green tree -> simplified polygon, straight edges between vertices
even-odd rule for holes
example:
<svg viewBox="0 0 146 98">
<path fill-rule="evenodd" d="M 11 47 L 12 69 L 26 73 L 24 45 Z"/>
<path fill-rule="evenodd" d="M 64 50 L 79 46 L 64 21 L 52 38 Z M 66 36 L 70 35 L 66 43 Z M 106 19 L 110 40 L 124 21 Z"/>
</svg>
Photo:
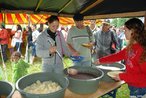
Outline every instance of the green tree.
<svg viewBox="0 0 146 98">
<path fill-rule="evenodd" d="M 117 18 L 113 18 L 115 19 L 112 19 L 111 24 L 116 27 L 117 27 Z"/>
<path fill-rule="evenodd" d="M 111 24 L 116 27 L 120 27 L 124 25 L 124 23 L 130 18 L 114 18 L 113 20 L 112 18 Z"/>
<path fill-rule="evenodd" d="M 120 27 L 124 25 L 124 23 L 130 18 L 118 18 L 117 25 L 117 27 Z"/>
</svg>

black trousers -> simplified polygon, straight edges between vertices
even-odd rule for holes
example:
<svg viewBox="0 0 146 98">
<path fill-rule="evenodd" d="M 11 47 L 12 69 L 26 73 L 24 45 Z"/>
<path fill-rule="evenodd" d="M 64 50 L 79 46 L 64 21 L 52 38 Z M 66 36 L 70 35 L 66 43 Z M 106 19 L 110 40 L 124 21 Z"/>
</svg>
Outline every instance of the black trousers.
<svg viewBox="0 0 146 98">
<path fill-rule="evenodd" d="M 1 49 L 3 50 L 1 50 L 3 57 L 4 62 L 6 62 L 8 58 L 7 55 L 7 53 L 6 53 L 8 49 L 8 45 L 6 44 L 2 45 L 1 44 Z"/>
</svg>

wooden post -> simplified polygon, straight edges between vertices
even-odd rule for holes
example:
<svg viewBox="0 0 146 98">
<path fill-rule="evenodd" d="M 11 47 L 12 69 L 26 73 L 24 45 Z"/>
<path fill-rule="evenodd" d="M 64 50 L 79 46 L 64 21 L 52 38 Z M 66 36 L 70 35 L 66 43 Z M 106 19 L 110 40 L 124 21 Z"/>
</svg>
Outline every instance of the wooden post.
<svg viewBox="0 0 146 98">
<path fill-rule="evenodd" d="M 5 25 L 5 13 L 2 13 L 2 21 Z"/>
<path fill-rule="evenodd" d="M 31 18 L 30 14 L 27 14 L 28 26 L 32 25 L 31 24 L 31 21 L 30 16 Z"/>
<path fill-rule="evenodd" d="M 144 17 L 144 21 L 145 31 L 146 29 L 146 11 Z"/>
</svg>

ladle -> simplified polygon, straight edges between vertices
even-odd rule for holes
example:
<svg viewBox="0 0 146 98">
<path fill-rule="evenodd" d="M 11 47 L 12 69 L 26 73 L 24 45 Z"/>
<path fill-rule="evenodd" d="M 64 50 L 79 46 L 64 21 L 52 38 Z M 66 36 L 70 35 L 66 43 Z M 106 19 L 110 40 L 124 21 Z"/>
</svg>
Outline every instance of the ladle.
<svg viewBox="0 0 146 98">
<path fill-rule="evenodd" d="M 67 68 L 67 73 L 71 75 L 76 75 L 78 72 L 76 69 L 72 68 Z M 64 64 L 67 65 L 66 62 L 65 63 L 61 55 L 57 49 L 56 51 L 57 55 L 58 55 Z M 52 46 L 53 46 L 53 43 L 49 40 L 48 40 Z"/>
<path fill-rule="evenodd" d="M 78 70 L 73 68 L 69 68 L 68 70 L 67 68 L 67 73 L 71 75 L 76 75 L 80 72 Z M 91 67 L 93 67 L 92 63 L 93 64 L 91 61 Z"/>
</svg>

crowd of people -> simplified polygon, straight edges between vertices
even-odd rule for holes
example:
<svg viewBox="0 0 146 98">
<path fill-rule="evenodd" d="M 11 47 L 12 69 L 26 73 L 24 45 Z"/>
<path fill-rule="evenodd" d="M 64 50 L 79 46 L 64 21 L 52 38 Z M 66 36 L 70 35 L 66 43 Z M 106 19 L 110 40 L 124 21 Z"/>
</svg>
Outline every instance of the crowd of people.
<svg viewBox="0 0 146 98">
<path fill-rule="evenodd" d="M 70 28 L 67 32 L 67 36 L 60 31 L 65 29 L 58 30 L 59 26 L 59 17 L 52 15 L 47 19 L 47 23 L 48 27 L 44 30 L 42 24 L 38 30 L 35 25 L 29 26 L 26 27 L 27 43 L 26 48 L 25 59 L 28 63 L 33 64 L 36 56 L 42 58 L 42 72 L 53 72 L 62 74 L 64 69 L 63 62 L 63 55 L 70 57 L 71 56 L 82 56 L 85 58 L 79 62 L 74 62 L 74 66 L 89 66 L 93 63 L 97 65 L 100 64 L 105 64 L 109 63 L 118 62 L 124 60 L 124 64 L 126 65 L 126 69 L 124 73 L 117 74 L 114 78 L 117 81 L 124 80 L 128 85 L 130 92 L 130 97 L 133 98 L 133 97 L 140 98 L 146 94 L 146 66 L 145 68 L 146 62 L 146 42 L 145 44 L 146 37 L 146 33 L 143 22 L 140 19 L 136 18 L 129 19 L 124 25 L 124 26 L 116 30 L 111 25 L 107 19 L 102 23 L 101 27 L 96 26 L 96 20 L 91 20 L 91 24 L 88 26 L 84 26 L 84 17 L 82 14 L 76 13 L 73 18 L 75 25 Z M 22 55 L 22 50 L 23 36 L 24 34 L 20 25 L 17 25 L 17 29 L 14 35 L 12 37 L 11 46 L 15 47 L 15 51 L 20 52 L 18 53 L 14 52 L 13 56 L 17 56 L 19 53 L 19 59 Z M 5 28 L 4 24 L 2 23 L 0 33 L 0 42 L 4 61 L 5 63 L 8 59 L 6 51 L 8 48 L 9 37 L 6 36 L 10 36 Z M 84 47 L 83 45 L 84 43 L 91 45 L 90 47 Z M 15 65 L 19 66 L 18 62 L 18 61 L 15 61 Z M 22 61 L 19 62 L 23 62 L 25 66 L 29 67 L 29 66 Z M 33 56 L 30 58 L 30 54 Z M 28 51 L 31 50 L 31 54 L 30 51 Z M 11 61 L 14 62 L 14 60 Z"/>
</svg>

